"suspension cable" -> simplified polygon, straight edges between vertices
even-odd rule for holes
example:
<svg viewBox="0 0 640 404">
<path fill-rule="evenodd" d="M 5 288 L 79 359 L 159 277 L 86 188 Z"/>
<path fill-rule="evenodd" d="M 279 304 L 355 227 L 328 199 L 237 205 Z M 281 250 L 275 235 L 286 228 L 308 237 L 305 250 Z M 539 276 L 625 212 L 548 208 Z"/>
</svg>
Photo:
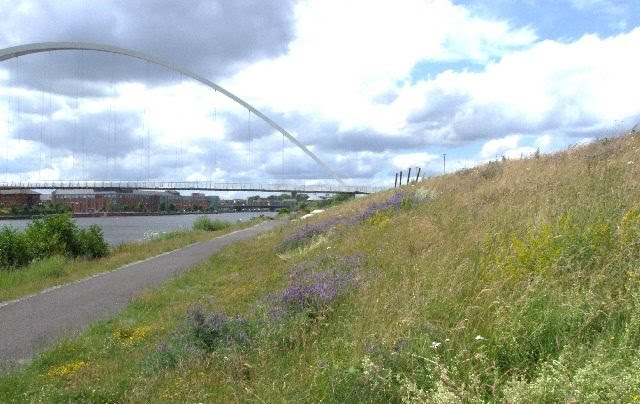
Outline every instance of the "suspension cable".
<svg viewBox="0 0 640 404">
<path fill-rule="evenodd" d="M 75 176 L 77 142 L 79 114 L 78 107 L 79 106 L 78 101 L 79 97 L 80 85 L 76 85 L 75 100 L 75 114 L 76 114 L 74 122 L 73 133 L 72 148 L 71 146 L 72 156 L 72 168 Z M 80 58 L 77 58 L 76 73 L 76 80 L 78 80 L 80 75 L 80 65 L 81 61 Z"/>
<path fill-rule="evenodd" d="M 18 84 L 18 88 L 20 85 L 20 69 L 19 58 L 16 58 L 16 81 Z M 17 100 L 17 116 L 18 120 L 20 119 L 21 109 L 21 103 L 20 96 L 18 93 Z M 22 135 L 20 130 L 19 129 L 19 125 L 15 125 L 18 129 L 18 154 L 20 151 L 20 147 L 22 143 Z M 19 180 L 21 183 L 22 179 L 22 171 L 19 171 Z"/>
<path fill-rule="evenodd" d="M 80 63 L 80 96 L 84 97 L 84 68 L 83 70 L 84 62 L 84 50 L 81 50 Z M 86 133 L 81 134 L 81 143 L 82 161 L 82 165 L 81 178 L 85 180 L 85 157 Z"/>
<path fill-rule="evenodd" d="M 44 86 L 46 82 L 48 82 L 46 73 L 49 69 L 43 69 L 43 85 L 41 91 L 41 104 L 40 129 L 39 133 L 40 137 L 39 148 L 39 173 L 38 177 L 40 181 L 42 179 L 41 175 L 42 167 L 43 147 L 44 139 L 44 122 L 45 100 L 45 91 Z"/>
<path fill-rule="evenodd" d="M 48 96 L 49 100 L 48 121 L 49 147 L 49 166 L 52 171 L 53 169 L 53 127 L 53 122 L 52 124 L 53 119 L 52 114 L 53 114 L 52 107 L 52 95 L 53 91 L 52 78 L 53 77 L 49 76 L 49 89 Z M 50 60 L 50 52 L 47 52 L 48 56 Z"/>
<path fill-rule="evenodd" d="M 252 144 L 251 123 L 251 110 L 248 110 L 248 116 L 247 127 L 249 142 L 248 140 L 248 145 L 247 170 L 250 171 L 252 167 Z"/>
</svg>

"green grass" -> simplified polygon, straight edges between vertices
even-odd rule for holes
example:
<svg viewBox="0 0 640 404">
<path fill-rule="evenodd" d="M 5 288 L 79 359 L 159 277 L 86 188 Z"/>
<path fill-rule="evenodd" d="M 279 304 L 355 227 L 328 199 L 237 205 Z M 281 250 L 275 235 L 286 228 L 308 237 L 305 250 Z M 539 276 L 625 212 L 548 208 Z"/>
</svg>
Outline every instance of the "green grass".
<svg viewBox="0 0 640 404">
<path fill-rule="evenodd" d="M 213 220 L 205 216 L 200 216 L 194 221 L 193 226 L 193 230 L 210 231 L 216 231 L 224 229 L 230 226 L 229 222 L 218 220 Z"/>
<path fill-rule="evenodd" d="M 307 226 L 307 221 L 294 222 L 256 240 L 234 245 L 154 292 L 147 293 L 114 318 L 92 326 L 84 335 L 64 342 L 39 356 L 33 363 L 0 377 L 0 396 L 9 402 L 36 401 L 206 402 L 247 401 L 252 402 L 311 401 L 348 402 L 627 402 L 640 401 L 640 190 L 640 136 L 633 134 L 538 158 L 494 163 L 404 187 L 405 200 L 399 208 L 381 211 L 354 225 L 349 220 L 375 203 L 390 199 L 392 192 L 356 199 L 307 220 L 316 224 L 339 217 L 338 224 L 289 251 L 280 251 L 283 241 Z M 354 288 L 317 310 L 305 310 L 275 322 L 269 317 L 270 298 L 288 286 L 290 270 L 305 262 L 330 262 L 359 253 L 363 256 L 362 277 Z M 198 349 L 186 314 L 196 305 L 233 317 L 240 314 L 251 337 L 249 343 L 227 340 L 212 350 Z"/>
<path fill-rule="evenodd" d="M 51 257 L 36 261 L 24 267 L 10 270 L 0 270 L 0 302 L 14 299 L 28 295 L 50 287 L 67 283 L 102 272 L 112 270 L 130 263 L 183 247 L 189 244 L 206 240 L 255 223 L 255 221 L 249 221 L 226 227 L 215 232 L 200 230 L 167 233 L 146 242 L 125 243 L 112 248 L 109 256 L 99 259 L 70 258 L 59 256 Z"/>
</svg>

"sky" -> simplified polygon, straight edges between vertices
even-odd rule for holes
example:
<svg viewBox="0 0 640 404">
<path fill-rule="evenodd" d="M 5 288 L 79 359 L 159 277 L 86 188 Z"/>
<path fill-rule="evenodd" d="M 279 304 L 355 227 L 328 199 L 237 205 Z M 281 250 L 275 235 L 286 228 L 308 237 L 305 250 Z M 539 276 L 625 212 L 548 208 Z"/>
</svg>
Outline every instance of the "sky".
<svg viewBox="0 0 640 404">
<path fill-rule="evenodd" d="M 633 0 L 392 0 L 193 0 L 180 2 L 164 0 L 63 1 L 0 0 L 0 49 L 37 42 L 74 41 L 107 44 L 139 51 L 171 62 L 215 82 L 257 108 L 291 133 L 349 184 L 392 186 L 396 172 L 419 168 L 428 176 L 473 167 L 491 160 L 527 158 L 537 151 L 548 153 L 622 133 L 640 123 L 640 2 Z M 118 55 L 87 51 L 61 51 L 36 54 L 0 62 L 0 181 L 39 180 L 123 180 L 329 183 L 333 181 L 312 159 L 255 115 L 220 94 L 180 74 L 157 65 Z"/>
</svg>

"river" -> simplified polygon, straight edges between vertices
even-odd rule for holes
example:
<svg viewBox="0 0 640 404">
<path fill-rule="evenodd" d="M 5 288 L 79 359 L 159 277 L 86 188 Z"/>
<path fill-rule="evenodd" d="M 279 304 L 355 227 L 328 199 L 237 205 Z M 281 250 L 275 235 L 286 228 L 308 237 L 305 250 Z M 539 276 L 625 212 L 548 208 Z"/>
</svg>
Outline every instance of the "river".
<svg viewBox="0 0 640 404">
<path fill-rule="evenodd" d="M 165 215 L 161 216 L 97 217 L 77 218 L 73 219 L 79 228 L 86 228 L 95 223 L 102 228 L 105 240 L 111 245 L 117 245 L 125 242 L 146 240 L 163 233 L 180 230 L 189 230 L 196 219 L 201 216 L 206 216 L 213 220 L 219 220 L 233 223 L 248 220 L 261 215 L 274 216 L 275 212 L 239 212 L 235 213 L 227 213 L 200 215 Z M 24 218 L 15 220 L 0 220 L 0 227 L 7 226 L 22 230 L 32 221 Z"/>
</svg>

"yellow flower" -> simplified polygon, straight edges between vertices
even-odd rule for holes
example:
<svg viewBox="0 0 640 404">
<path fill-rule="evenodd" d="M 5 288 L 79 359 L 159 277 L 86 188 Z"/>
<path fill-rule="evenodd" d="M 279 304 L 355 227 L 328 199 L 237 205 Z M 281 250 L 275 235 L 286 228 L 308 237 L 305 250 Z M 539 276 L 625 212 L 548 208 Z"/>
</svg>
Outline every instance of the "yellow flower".
<svg viewBox="0 0 640 404">
<path fill-rule="evenodd" d="M 74 373 L 81 369 L 87 365 L 87 363 L 83 361 L 76 361 L 50 369 L 47 373 L 47 376 L 52 377 L 63 377 Z"/>
<path fill-rule="evenodd" d="M 132 329 L 123 329 L 119 328 L 114 331 L 113 335 L 121 344 L 125 346 L 129 346 L 134 344 L 140 341 L 146 337 L 150 332 L 152 328 L 151 326 L 141 326 L 130 330 Z"/>
</svg>

